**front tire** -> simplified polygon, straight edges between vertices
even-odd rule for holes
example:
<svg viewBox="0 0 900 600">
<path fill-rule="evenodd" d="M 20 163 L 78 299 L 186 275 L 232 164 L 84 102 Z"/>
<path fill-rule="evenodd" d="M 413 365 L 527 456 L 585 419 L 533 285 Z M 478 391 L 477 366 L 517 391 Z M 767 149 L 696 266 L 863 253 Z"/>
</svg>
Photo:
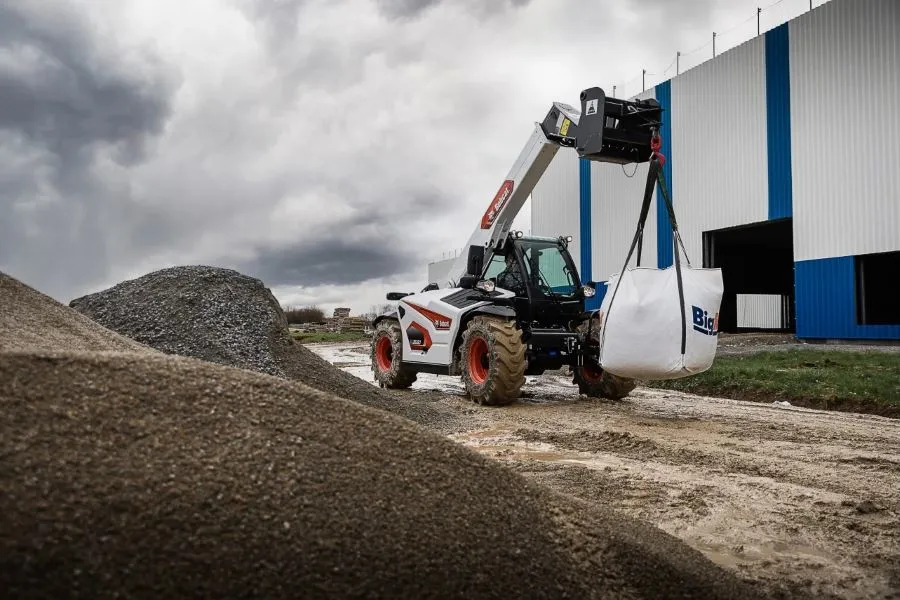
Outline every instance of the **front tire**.
<svg viewBox="0 0 900 600">
<path fill-rule="evenodd" d="M 376 326 L 370 346 L 370 352 L 371 366 L 375 379 L 382 388 L 397 389 L 404 389 L 410 387 L 417 379 L 416 373 L 408 368 L 402 365 L 402 338 L 399 323 L 391 319 L 385 319 Z"/>
<path fill-rule="evenodd" d="M 514 402 L 520 395 L 521 389 L 525 382 L 525 348 L 520 331 L 513 322 L 504 319 L 486 316 L 476 316 L 469 322 L 463 337 L 461 358 L 462 378 L 469 396 L 474 402 L 484 405 L 505 405 Z"/>
<path fill-rule="evenodd" d="M 590 365 L 586 364 L 582 366 L 573 367 L 574 374 L 572 382 L 578 385 L 579 393 L 592 397 L 619 400 L 625 397 L 636 388 L 636 382 L 632 379 L 622 378 L 607 372 L 597 365 Z M 591 324 L 591 332 L 590 339 L 585 341 L 590 345 L 599 346 L 601 337 L 599 319 L 595 319 L 595 323 Z M 578 327 L 578 331 L 584 335 L 587 335 L 588 322 L 586 321 Z"/>
</svg>

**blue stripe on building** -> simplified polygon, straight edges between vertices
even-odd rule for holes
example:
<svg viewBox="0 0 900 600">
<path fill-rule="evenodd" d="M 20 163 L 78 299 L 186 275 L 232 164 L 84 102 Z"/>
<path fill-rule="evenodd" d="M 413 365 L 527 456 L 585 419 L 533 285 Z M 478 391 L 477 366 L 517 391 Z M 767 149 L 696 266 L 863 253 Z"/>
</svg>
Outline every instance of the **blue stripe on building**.
<svg viewBox="0 0 900 600">
<path fill-rule="evenodd" d="M 792 217 L 791 126 L 790 107 L 789 28 L 785 23 L 765 33 L 765 63 L 767 126 L 768 198 L 768 219 Z"/>
<path fill-rule="evenodd" d="M 580 266 L 581 282 L 586 283 L 592 279 L 592 243 L 591 230 L 592 226 L 591 207 L 591 161 L 583 158 L 579 160 L 579 179 L 580 227 L 579 231 L 580 249 Z M 586 309 L 600 308 L 596 296 L 586 301 Z"/>
<path fill-rule="evenodd" d="M 671 143 L 671 81 L 665 81 L 655 87 L 656 98 L 663 110 L 660 131 L 662 139 L 661 153 L 667 158 L 663 167 L 663 171 L 670 197 L 674 206 L 675 200 L 673 190 Z M 673 249 L 673 239 L 669 217 L 657 185 L 657 246 L 658 268 L 664 268 L 672 265 L 674 260 Z"/>
<path fill-rule="evenodd" d="M 797 338 L 842 339 L 900 339 L 900 325 L 861 325 L 857 323 L 855 263 L 853 255 L 835 258 L 808 260 L 795 262 L 796 326 Z"/>
</svg>

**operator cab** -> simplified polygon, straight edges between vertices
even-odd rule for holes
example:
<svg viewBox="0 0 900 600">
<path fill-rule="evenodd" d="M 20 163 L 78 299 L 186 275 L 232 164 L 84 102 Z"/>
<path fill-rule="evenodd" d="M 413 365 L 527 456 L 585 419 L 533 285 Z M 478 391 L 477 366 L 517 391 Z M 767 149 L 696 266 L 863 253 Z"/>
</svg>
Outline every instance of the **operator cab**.
<svg viewBox="0 0 900 600">
<path fill-rule="evenodd" d="M 482 279 L 493 281 L 498 288 L 509 290 L 515 294 L 514 306 L 520 321 L 536 328 L 566 328 L 571 321 L 578 319 L 583 312 L 586 295 L 594 290 L 581 285 L 576 267 L 567 247 L 569 239 L 547 237 L 523 236 L 518 232 L 510 234 L 505 244 L 495 252 L 483 270 Z"/>
</svg>

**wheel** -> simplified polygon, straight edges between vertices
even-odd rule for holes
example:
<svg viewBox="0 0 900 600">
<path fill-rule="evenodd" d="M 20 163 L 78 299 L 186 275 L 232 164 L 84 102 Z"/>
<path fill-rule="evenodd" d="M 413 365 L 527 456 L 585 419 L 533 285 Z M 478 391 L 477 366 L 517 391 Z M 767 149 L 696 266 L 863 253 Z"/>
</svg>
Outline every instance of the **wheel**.
<svg viewBox="0 0 900 600">
<path fill-rule="evenodd" d="M 573 383 L 577 384 L 580 393 L 592 397 L 619 400 L 627 396 L 636 386 L 636 382 L 632 379 L 623 378 L 604 371 L 601 367 L 593 365 L 573 366 Z M 599 321 L 591 325 L 591 335 L 588 344 L 600 346 L 600 332 Z M 584 321 L 577 329 L 581 334 L 587 334 L 588 322 Z"/>
<path fill-rule="evenodd" d="M 399 323 L 391 319 L 386 319 L 379 322 L 374 331 L 370 347 L 371 366 L 375 379 L 382 388 L 401 389 L 410 387 L 416 380 L 416 373 L 401 364 L 402 350 L 402 338 Z"/>
<path fill-rule="evenodd" d="M 461 364 L 462 378 L 469 396 L 474 402 L 484 405 L 505 405 L 513 402 L 519 397 L 521 389 L 525 381 L 525 346 L 521 338 L 521 332 L 514 323 L 500 318 L 484 316 L 476 316 L 468 324 L 462 340 Z"/>
</svg>

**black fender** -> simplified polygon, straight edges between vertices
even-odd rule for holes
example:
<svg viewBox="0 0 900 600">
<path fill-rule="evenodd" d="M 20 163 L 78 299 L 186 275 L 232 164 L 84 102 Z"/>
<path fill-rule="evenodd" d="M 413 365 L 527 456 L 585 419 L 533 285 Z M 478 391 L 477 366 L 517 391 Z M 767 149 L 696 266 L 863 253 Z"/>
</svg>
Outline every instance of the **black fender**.
<svg viewBox="0 0 900 600">
<path fill-rule="evenodd" d="M 387 319 L 395 319 L 399 324 L 400 320 L 399 311 L 395 310 L 392 312 L 383 314 L 376 317 L 373 322 L 372 325 L 373 328 L 377 327 L 379 323 Z"/>
<path fill-rule="evenodd" d="M 463 314 L 460 319 L 460 323 L 453 344 L 453 349 L 450 375 L 455 375 L 459 374 L 456 368 L 456 362 L 465 330 L 469 322 L 476 316 L 483 315 L 497 316 L 515 321 L 517 315 L 515 311 L 511 306 L 497 305 L 486 305 L 474 309 Z"/>
<path fill-rule="evenodd" d="M 485 306 L 479 307 L 465 314 L 464 319 L 461 325 L 465 324 L 473 317 L 477 315 L 485 315 L 498 316 L 506 318 L 516 318 L 516 312 L 512 307 L 499 305 L 487 305 Z"/>
</svg>

